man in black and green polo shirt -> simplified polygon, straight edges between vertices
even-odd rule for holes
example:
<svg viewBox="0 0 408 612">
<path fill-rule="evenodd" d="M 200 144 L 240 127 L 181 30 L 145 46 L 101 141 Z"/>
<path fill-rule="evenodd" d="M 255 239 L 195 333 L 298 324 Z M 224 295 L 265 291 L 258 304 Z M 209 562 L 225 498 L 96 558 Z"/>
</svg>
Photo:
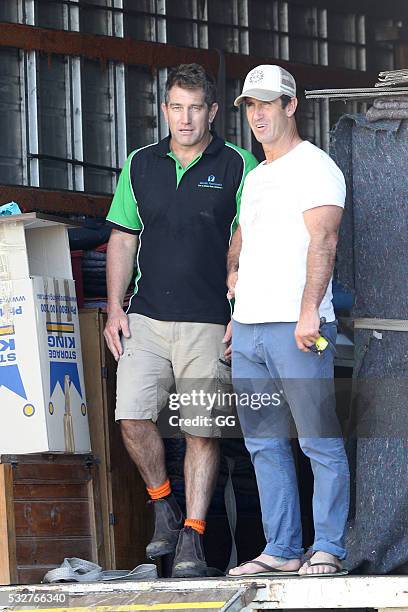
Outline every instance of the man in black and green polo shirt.
<svg viewBox="0 0 408 612">
<path fill-rule="evenodd" d="M 218 432 L 208 407 L 196 402 L 194 392 L 215 393 L 219 358 L 224 355 L 227 325 L 230 319 L 230 306 L 226 296 L 226 256 L 231 236 L 238 222 L 240 199 L 245 175 L 258 164 L 253 155 L 226 142 L 209 129 L 217 111 L 214 82 L 198 64 L 189 64 L 170 71 L 166 85 L 166 98 L 162 108 L 171 135 L 160 142 L 132 152 L 123 168 L 107 220 L 113 227 L 108 249 L 107 279 L 108 283 L 108 320 L 105 331 L 108 346 L 119 363 L 118 372 L 116 420 L 120 422 L 124 443 L 145 482 L 155 510 L 155 532 L 146 552 L 151 559 L 176 551 L 173 568 L 173 577 L 209 576 L 202 548 L 205 519 L 217 477 L 219 459 Z M 186 436 L 185 479 L 187 517 L 185 521 L 170 488 L 165 465 L 163 443 L 155 423 L 174 385 L 177 393 L 170 396 L 172 407 L 179 397 L 179 417 L 171 418 L 171 425 L 178 424 Z M 135 255 L 138 269 L 134 293 L 126 314 L 122 308 L 123 298 L 131 278 Z"/>
</svg>

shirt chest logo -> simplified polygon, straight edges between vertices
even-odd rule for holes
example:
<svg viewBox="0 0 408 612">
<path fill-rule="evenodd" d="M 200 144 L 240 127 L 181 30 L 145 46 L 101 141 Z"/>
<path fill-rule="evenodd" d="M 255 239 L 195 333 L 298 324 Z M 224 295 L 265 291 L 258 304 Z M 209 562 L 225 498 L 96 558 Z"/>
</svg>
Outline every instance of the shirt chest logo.
<svg viewBox="0 0 408 612">
<path fill-rule="evenodd" d="M 203 180 L 199 182 L 198 187 L 202 188 L 223 189 L 223 184 L 218 182 L 217 181 L 216 176 L 212 174 L 209 174 L 206 180 Z"/>
</svg>

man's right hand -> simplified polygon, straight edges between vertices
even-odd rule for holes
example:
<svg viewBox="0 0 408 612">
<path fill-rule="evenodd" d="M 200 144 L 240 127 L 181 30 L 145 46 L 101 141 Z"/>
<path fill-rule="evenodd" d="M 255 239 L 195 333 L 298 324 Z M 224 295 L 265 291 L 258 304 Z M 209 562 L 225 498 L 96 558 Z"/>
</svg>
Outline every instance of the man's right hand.
<svg viewBox="0 0 408 612">
<path fill-rule="evenodd" d="M 126 314 L 121 307 L 118 307 L 109 311 L 108 317 L 104 332 L 104 336 L 107 343 L 108 347 L 116 361 L 118 361 L 123 352 L 120 336 L 121 332 L 126 338 L 130 337 L 128 318 Z"/>
</svg>

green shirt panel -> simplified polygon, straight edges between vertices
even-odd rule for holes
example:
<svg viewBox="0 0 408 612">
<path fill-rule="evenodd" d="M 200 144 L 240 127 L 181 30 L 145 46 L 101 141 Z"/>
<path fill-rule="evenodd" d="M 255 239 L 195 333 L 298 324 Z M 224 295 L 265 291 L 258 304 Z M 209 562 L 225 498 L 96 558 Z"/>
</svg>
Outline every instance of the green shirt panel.
<svg viewBox="0 0 408 612">
<path fill-rule="evenodd" d="M 236 201 L 237 213 L 232 224 L 231 229 L 231 236 L 235 231 L 239 223 L 240 208 L 241 202 L 241 197 L 245 179 L 247 174 L 256 167 L 259 163 L 255 156 L 250 152 L 237 146 L 232 143 L 225 141 L 226 146 L 228 146 L 238 152 L 241 156 L 243 160 L 244 164 L 244 168 L 241 181 L 236 194 Z"/>
<path fill-rule="evenodd" d="M 127 159 L 121 172 L 109 212 L 106 220 L 130 230 L 137 231 L 142 229 L 143 225 L 139 215 L 137 202 L 132 187 L 130 175 L 130 167 L 131 161 L 136 151 L 133 151 Z"/>
</svg>

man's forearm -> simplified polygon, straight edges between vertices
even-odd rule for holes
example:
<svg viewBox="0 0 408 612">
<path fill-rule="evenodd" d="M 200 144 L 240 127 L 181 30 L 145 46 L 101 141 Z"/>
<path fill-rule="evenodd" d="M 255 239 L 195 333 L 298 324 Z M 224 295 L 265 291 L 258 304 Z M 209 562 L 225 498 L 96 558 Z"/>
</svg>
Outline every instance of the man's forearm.
<svg viewBox="0 0 408 612">
<path fill-rule="evenodd" d="M 122 308 L 124 297 L 131 281 L 134 270 L 134 263 L 137 246 L 137 237 L 132 235 L 127 235 L 122 232 L 113 231 L 109 241 L 107 252 L 107 279 L 108 301 L 108 312 L 113 309 L 118 307 Z"/>
<path fill-rule="evenodd" d="M 241 250 L 242 242 L 242 238 L 241 229 L 239 225 L 232 237 L 227 257 L 227 274 L 233 273 L 238 271 L 239 265 L 239 258 Z"/>
<path fill-rule="evenodd" d="M 307 258 L 307 271 L 306 284 L 303 293 L 301 305 L 301 314 L 318 309 L 324 296 L 333 271 L 334 266 L 337 242 L 337 233 L 333 233 L 315 239 L 310 241 Z"/>
</svg>

